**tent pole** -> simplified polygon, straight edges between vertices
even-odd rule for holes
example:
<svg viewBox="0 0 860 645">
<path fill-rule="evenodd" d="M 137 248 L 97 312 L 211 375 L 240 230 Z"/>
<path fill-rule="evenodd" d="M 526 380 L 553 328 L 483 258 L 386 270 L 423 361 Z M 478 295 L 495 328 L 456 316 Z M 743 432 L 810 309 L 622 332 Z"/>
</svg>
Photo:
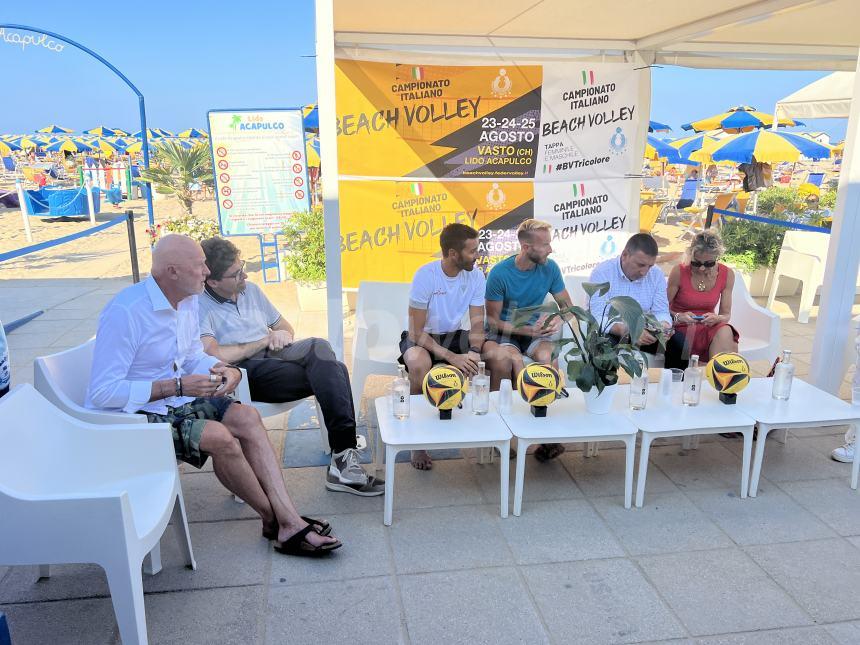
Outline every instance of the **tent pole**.
<svg viewBox="0 0 860 645">
<path fill-rule="evenodd" d="M 324 216 L 327 300 L 328 339 L 338 359 L 343 360 L 344 344 L 340 234 L 339 200 L 335 90 L 335 76 L 333 0 L 315 0 L 316 20 L 316 58 L 318 105 L 320 128 L 320 172 L 325 169 L 328 179 L 322 183 L 322 196 Z"/>
<path fill-rule="evenodd" d="M 824 279 L 813 347 L 810 377 L 813 384 L 834 394 L 838 393 L 844 377 L 844 357 L 846 345 L 852 338 L 851 317 L 856 291 L 858 268 L 860 264 L 860 170 L 860 56 L 858 56 L 842 165 Z"/>
</svg>

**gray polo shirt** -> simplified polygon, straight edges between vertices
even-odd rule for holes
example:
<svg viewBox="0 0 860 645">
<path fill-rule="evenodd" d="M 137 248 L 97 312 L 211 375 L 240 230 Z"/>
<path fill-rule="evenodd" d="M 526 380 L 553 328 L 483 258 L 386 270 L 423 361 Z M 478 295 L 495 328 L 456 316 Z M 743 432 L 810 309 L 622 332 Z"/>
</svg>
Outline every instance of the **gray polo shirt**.
<svg viewBox="0 0 860 645">
<path fill-rule="evenodd" d="M 244 292 L 238 295 L 236 301 L 223 298 L 207 287 L 198 299 L 199 307 L 199 324 L 201 337 L 213 336 L 220 345 L 231 345 L 251 342 L 262 339 L 281 318 L 280 314 L 257 285 L 247 282 Z"/>
</svg>

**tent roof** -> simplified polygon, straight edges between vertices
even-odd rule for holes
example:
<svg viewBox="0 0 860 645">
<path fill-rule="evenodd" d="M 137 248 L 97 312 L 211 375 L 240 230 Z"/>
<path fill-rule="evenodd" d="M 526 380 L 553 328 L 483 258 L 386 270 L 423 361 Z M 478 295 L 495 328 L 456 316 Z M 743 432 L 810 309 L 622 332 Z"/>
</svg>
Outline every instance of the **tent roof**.
<svg viewBox="0 0 860 645">
<path fill-rule="evenodd" d="M 836 72 L 810 84 L 782 99 L 777 104 L 778 113 L 783 116 L 809 118 L 817 118 L 848 117 L 854 83 L 854 72 Z"/>
<path fill-rule="evenodd" d="M 520 0 L 437 0 L 433 3 L 411 0 L 333 0 L 336 46 L 346 48 L 407 50 L 435 54 L 471 52 L 475 55 L 498 55 L 508 49 L 519 58 L 600 55 L 603 59 L 623 58 L 628 51 L 653 52 L 650 62 L 703 67 L 729 67 L 775 69 L 854 69 L 860 44 L 860 2 L 853 0 L 688 0 L 612 0 L 541 0 L 525 3 Z"/>
</svg>

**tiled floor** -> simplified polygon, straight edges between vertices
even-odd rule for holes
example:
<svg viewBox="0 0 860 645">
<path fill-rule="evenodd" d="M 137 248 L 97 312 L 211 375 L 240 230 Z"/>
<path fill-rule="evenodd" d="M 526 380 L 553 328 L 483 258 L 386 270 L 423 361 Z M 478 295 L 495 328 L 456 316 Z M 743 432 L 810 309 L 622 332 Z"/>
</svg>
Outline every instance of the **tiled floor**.
<svg viewBox="0 0 860 645">
<path fill-rule="evenodd" d="M 246 506 L 235 503 L 208 467 L 200 472 L 183 467 L 182 480 L 199 571 L 186 571 L 170 534 L 163 541 L 164 571 L 145 580 L 148 629 L 151 643 L 516 643 L 626 643 L 773 644 L 860 643 L 860 497 L 848 487 L 849 465 L 831 462 L 828 451 L 842 440 L 838 429 L 818 429 L 790 435 L 787 445 L 769 440 L 759 498 L 739 500 L 740 442 L 720 438 L 703 440 L 698 450 L 684 452 L 676 441 L 652 448 L 645 507 L 623 509 L 623 450 L 604 446 L 599 457 L 586 459 L 578 445 L 548 465 L 528 459 L 522 517 L 498 517 L 498 464 L 477 464 L 474 457 L 438 462 L 432 471 L 420 472 L 399 463 L 393 526 L 382 526 L 382 498 L 366 499 L 325 491 L 323 468 L 285 470 L 288 487 L 302 513 L 329 518 L 345 547 L 323 561 L 277 555 L 260 536 L 260 525 Z M 119 639 L 103 572 L 90 565 L 55 566 L 52 579 L 37 581 L 35 567 L 0 567 L 0 611 L 8 615 L 14 644 L 115 644 Z M 15 382 L 32 380 L 32 357 L 76 344 L 94 331 L 100 306 L 125 283 L 120 280 L 69 280 L 67 284 L 0 284 L 0 301 L 16 303 L 2 314 L 8 321 L 40 307 L 47 313 L 9 336 Z M 807 326 L 784 320 L 784 338 L 801 356 L 809 354 L 815 319 Z M 317 318 L 299 319 L 299 335 L 321 328 Z M 272 439 L 282 445 L 284 431 L 274 430 Z"/>
</svg>

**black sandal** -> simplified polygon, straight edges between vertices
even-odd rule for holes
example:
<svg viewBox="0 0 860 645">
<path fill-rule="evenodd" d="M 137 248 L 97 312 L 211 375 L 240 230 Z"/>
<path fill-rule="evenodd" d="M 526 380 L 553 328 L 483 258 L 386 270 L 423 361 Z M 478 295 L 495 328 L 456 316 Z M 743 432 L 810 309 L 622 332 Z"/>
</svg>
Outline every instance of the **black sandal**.
<svg viewBox="0 0 860 645">
<path fill-rule="evenodd" d="M 275 551 L 283 554 L 306 557 L 319 557 L 325 555 L 342 546 L 340 540 L 332 543 L 316 546 L 307 541 L 306 537 L 309 532 L 313 531 L 313 525 L 308 525 L 293 535 L 281 544 L 275 543 L 274 546 Z"/>
<path fill-rule="evenodd" d="M 320 520 L 305 516 L 301 516 L 301 519 L 311 525 L 318 534 L 322 536 L 328 536 L 331 532 L 332 528 L 330 523 L 324 520 Z M 277 540 L 277 536 L 279 528 L 278 524 L 274 523 L 266 527 L 265 525 L 262 531 L 262 535 L 265 539 L 272 540 Z"/>
<path fill-rule="evenodd" d="M 541 444 L 535 449 L 534 454 L 535 459 L 543 463 L 558 457 L 565 452 L 564 444 L 554 443 L 552 444 Z"/>
</svg>

